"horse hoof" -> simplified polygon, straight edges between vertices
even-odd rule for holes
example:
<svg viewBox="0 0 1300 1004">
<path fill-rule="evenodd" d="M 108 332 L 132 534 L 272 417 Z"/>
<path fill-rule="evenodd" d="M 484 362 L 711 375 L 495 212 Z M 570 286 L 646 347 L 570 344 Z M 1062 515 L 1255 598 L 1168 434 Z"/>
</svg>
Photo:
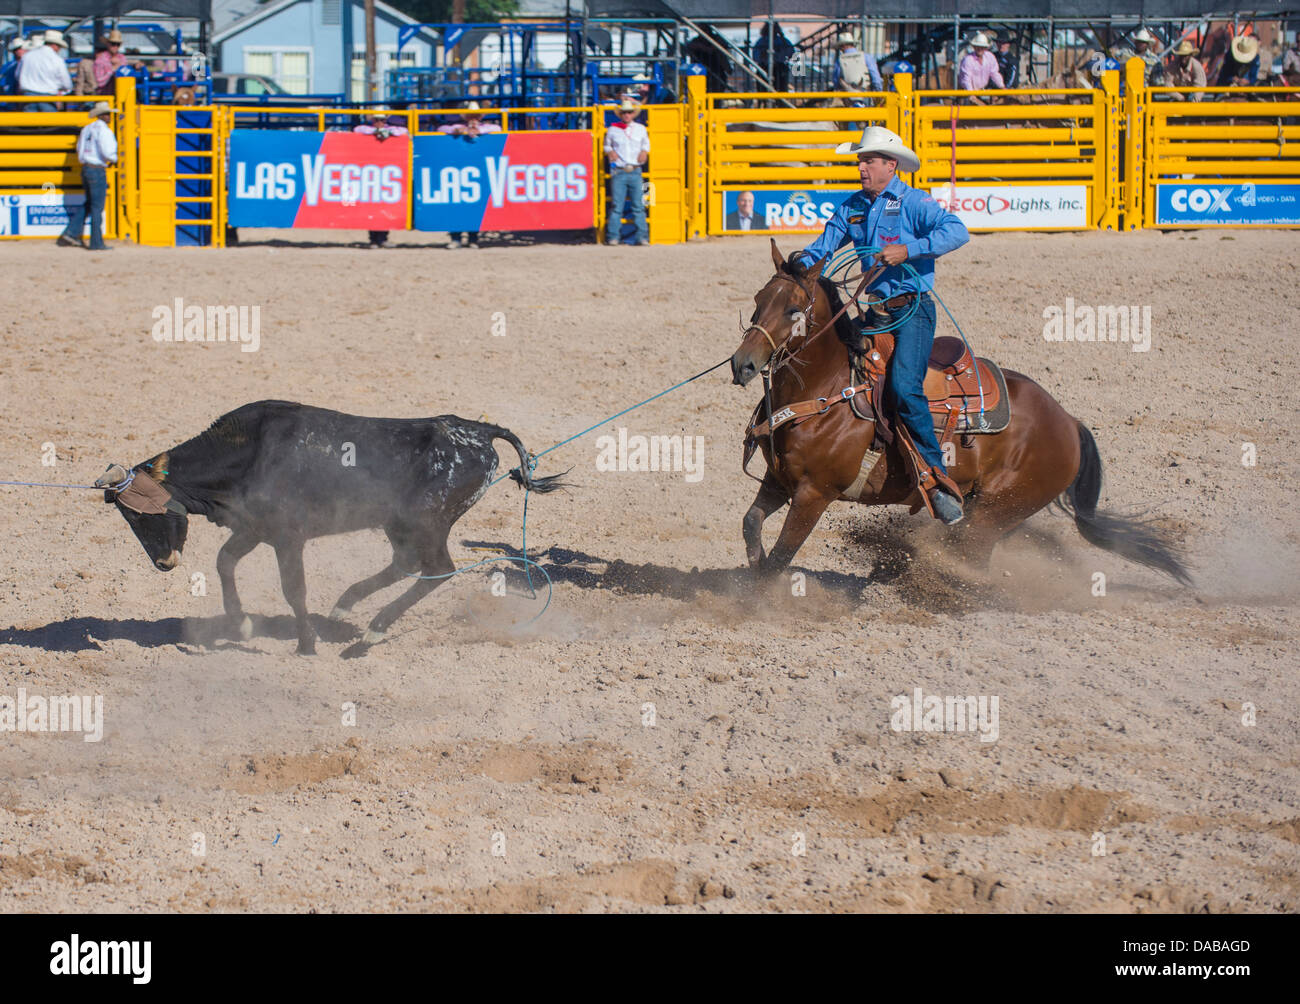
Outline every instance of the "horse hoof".
<svg viewBox="0 0 1300 1004">
<path fill-rule="evenodd" d="M 385 637 L 385 632 L 368 629 L 365 633 L 362 639 L 362 643 L 366 645 L 374 645 L 383 641 Z"/>
<path fill-rule="evenodd" d="M 245 641 L 249 640 L 252 636 L 253 632 L 253 625 L 250 617 L 245 615 L 240 622 L 238 629 L 238 633 L 241 639 Z"/>
<path fill-rule="evenodd" d="M 349 609 L 336 605 L 328 615 L 328 619 L 332 621 L 341 621 L 345 620 L 350 611 Z"/>
<path fill-rule="evenodd" d="M 304 643 L 300 642 L 296 650 L 296 654 L 300 656 L 312 656 L 316 655 L 316 649 L 314 641 L 310 643 Z"/>
</svg>

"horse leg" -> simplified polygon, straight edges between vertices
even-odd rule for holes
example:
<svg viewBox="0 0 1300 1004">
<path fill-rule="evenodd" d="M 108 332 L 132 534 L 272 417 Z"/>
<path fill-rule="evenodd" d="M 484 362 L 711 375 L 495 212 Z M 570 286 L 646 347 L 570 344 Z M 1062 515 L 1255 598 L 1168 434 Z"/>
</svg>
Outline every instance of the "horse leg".
<svg viewBox="0 0 1300 1004">
<path fill-rule="evenodd" d="M 771 553 L 765 558 L 760 567 L 761 574 L 772 577 L 786 569 L 830 503 L 838 497 L 839 492 L 813 488 L 806 481 L 795 490 L 790 508 L 778 539 Z"/>
<path fill-rule="evenodd" d="M 765 556 L 761 538 L 762 528 L 766 518 L 790 500 L 785 490 L 775 481 L 769 471 L 765 476 L 758 492 L 743 520 L 743 534 L 749 566 L 756 570 L 762 565 Z"/>
<path fill-rule="evenodd" d="M 455 568 L 447 546 L 448 527 L 437 532 L 435 540 L 422 545 L 420 549 L 421 578 L 417 579 L 408 590 L 381 609 L 372 620 L 362 640 L 362 645 L 372 645 L 382 641 L 385 633 L 392 623 L 412 606 L 435 589 Z"/>
<path fill-rule="evenodd" d="M 252 636 L 252 622 L 243 612 L 236 586 L 234 572 L 236 564 L 260 543 L 260 539 L 252 534 L 235 532 L 220 548 L 216 561 L 218 574 L 222 591 L 223 605 L 229 625 L 245 640 Z"/>
<path fill-rule="evenodd" d="M 315 635 L 310 623 L 306 600 L 306 590 L 303 557 L 304 541 L 297 540 L 276 547 L 282 590 L 295 616 L 298 634 L 297 655 L 315 655 Z"/>
</svg>

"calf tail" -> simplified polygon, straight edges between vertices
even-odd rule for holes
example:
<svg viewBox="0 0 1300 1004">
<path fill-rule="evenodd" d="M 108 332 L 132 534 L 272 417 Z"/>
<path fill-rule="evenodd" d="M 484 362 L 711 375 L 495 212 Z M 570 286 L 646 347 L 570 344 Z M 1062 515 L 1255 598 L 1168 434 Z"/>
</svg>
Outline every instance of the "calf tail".
<svg viewBox="0 0 1300 1004">
<path fill-rule="evenodd" d="M 547 477 L 532 477 L 530 463 L 531 457 L 519 438 L 509 430 L 499 426 L 488 426 L 492 439 L 501 439 L 511 444 L 516 450 L 520 459 L 520 466 L 509 471 L 510 478 L 527 490 L 542 493 L 547 493 L 570 487 L 563 479 L 563 475 L 555 475 Z"/>
<path fill-rule="evenodd" d="M 1057 504 L 1074 518 L 1080 534 L 1090 543 L 1138 563 L 1165 573 L 1183 585 L 1192 585 L 1191 576 L 1180 559 L 1178 542 L 1167 532 L 1144 520 L 1098 511 L 1096 507 L 1100 494 L 1102 475 L 1101 459 L 1093 436 L 1084 424 L 1078 423 L 1081 453 L 1079 469 L 1074 480 Z"/>
</svg>

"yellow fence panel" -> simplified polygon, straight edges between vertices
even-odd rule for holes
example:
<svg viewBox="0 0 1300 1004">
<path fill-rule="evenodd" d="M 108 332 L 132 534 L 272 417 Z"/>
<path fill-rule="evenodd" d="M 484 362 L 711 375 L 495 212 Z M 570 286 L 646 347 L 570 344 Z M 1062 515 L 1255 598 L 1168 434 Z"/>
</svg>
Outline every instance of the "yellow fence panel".
<svg viewBox="0 0 1300 1004">
<path fill-rule="evenodd" d="M 120 113 L 120 105 L 113 96 L 42 96 L 41 102 L 53 104 L 60 110 L 52 112 L 28 110 L 34 102 L 30 97 L 0 97 L 0 239 L 53 239 L 67 226 L 67 197 L 84 198 L 84 191 L 80 165 L 75 152 L 79 133 L 90 121 L 88 111 L 96 101 L 106 101 Z M 110 169 L 103 224 L 105 238 L 119 237 L 116 207 L 119 201 L 120 173 Z M 111 120 L 121 152 L 125 140 L 120 114 L 114 114 Z"/>
<path fill-rule="evenodd" d="M 1141 174 L 1132 183 L 1140 186 L 1142 222 L 1147 227 L 1175 228 L 1228 227 L 1300 227 L 1300 87 L 1184 88 L 1153 87 L 1145 89 L 1141 128 L 1143 135 Z M 1230 93 L 1235 100 L 1222 99 Z"/>
</svg>

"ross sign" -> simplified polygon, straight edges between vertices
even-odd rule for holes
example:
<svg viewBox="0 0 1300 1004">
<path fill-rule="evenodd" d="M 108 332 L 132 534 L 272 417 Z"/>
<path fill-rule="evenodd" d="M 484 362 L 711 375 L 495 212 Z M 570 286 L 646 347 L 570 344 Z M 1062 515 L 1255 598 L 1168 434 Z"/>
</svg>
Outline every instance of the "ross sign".
<svg viewBox="0 0 1300 1004">
<path fill-rule="evenodd" d="M 1203 182 L 1189 182 L 1156 185 L 1156 224 L 1234 225 L 1300 225 L 1300 185 L 1281 183 L 1224 183 L 1207 179 Z"/>
<path fill-rule="evenodd" d="M 414 151 L 414 229 L 444 231 L 524 231 L 593 228 L 595 209 L 592 175 L 594 138 L 591 132 L 497 133 L 471 137 L 436 135 L 416 137 Z"/>
<path fill-rule="evenodd" d="M 724 192 L 724 217 L 722 231 L 750 231 L 762 233 L 797 232 L 818 232 L 842 202 L 859 186 L 841 189 L 797 190 L 775 190 L 747 189 Z M 745 216 L 750 216 L 749 226 L 745 225 Z"/>
<path fill-rule="evenodd" d="M 69 209 L 74 205 L 84 204 L 84 193 L 44 192 L 37 194 L 0 195 L 0 237 L 44 236 L 56 237 L 63 233 L 69 222 Z"/>
<path fill-rule="evenodd" d="M 930 188 L 930 195 L 945 208 L 956 214 L 969 229 L 990 230 L 1031 229 L 1068 229 L 1089 227 L 1087 185 L 957 185 L 954 193 L 950 184 Z"/>
<path fill-rule="evenodd" d="M 384 230 L 406 230 L 409 178 L 410 136 L 391 136 L 382 142 L 372 135 L 347 132 L 274 132 L 235 129 L 230 135 L 228 215 L 230 226 L 329 228 Z"/>
</svg>

